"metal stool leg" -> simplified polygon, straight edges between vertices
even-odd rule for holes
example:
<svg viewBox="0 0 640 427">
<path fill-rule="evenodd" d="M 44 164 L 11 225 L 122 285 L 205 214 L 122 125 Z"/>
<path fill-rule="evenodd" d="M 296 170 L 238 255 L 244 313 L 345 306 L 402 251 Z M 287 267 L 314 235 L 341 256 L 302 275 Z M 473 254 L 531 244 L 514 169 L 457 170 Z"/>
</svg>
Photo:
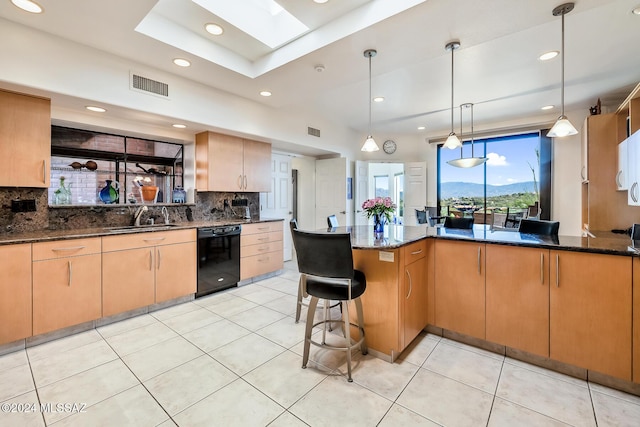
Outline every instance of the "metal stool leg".
<svg viewBox="0 0 640 427">
<path fill-rule="evenodd" d="M 308 362 L 310 350 L 311 336 L 313 326 L 314 322 L 315 311 L 318 303 L 318 298 L 313 296 L 312 296 L 309 303 L 305 331 L 305 337 L 303 354 L 303 358 L 302 369 L 306 368 Z"/>
<path fill-rule="evenodd" d="M 300 318 L 302 303 L 303 296 L 304 292 L 303 284 L 303 280 L 302 275 L 299 280 L 299 285 L 297 297 L 296 315 L 295 319 L 295 323 L 298 323 Z"/>
<path fill-rule="evenodd" d="M 356 298 L 354 301 L 356 308 L 358 318 L 358 322 L 359 332 L 362 338 L 362 342 L 360 346 L 361 352 L 365 356 L 368 352 L 368 348 L 366 344 L 366 339 L 364 333 L 364 320 L 362 304 L 360 298 Z"/>
<path fill-rule="evenodd" d="M 345 327 L 346 351 L 347 364 L 348 376 L 348 382 L 353 382 L 351 374 L 351 343 L 349 321 L 349 301 L 342 301 L 343 308 L 343 320 Z"/>
</svg>

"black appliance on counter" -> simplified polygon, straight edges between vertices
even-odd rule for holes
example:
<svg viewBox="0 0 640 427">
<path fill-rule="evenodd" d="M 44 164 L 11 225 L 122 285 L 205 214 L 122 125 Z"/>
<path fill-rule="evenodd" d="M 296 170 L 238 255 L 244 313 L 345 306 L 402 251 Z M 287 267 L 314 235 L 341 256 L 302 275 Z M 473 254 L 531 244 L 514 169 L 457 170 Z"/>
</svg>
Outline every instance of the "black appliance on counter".
<svg viewBox="0 0 640 427">
<path fill-rule="evenodd" d="M 240 278 L 240 241 L 241 225 L 236 225 L 201 228 L 197 229 L 197 239 L 198 247 L 197 252 L 198 260 L 197 287 L 196 298 L 201 297 L 225 289 L 236 286 Z"/>
</svg>

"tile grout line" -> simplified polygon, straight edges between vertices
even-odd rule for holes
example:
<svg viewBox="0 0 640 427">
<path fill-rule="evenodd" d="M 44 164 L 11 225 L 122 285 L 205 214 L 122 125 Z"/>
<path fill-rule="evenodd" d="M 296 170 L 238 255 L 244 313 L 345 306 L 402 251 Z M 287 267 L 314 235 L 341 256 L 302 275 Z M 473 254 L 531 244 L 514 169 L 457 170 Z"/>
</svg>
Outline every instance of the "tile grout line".
<svg viewBox="0 0 640 427">
<path fill-rule="evenodd" d="M 486 426 L 488 427 L 495 402 L 495 400 L 497 396 L 497 392 L 504 367 L 504 357 L 500 368 L 500 372 L 498 376 L 498 380 L 497 380 L 493 395 L 493 397 L 487 420 Z"/>
</svg>

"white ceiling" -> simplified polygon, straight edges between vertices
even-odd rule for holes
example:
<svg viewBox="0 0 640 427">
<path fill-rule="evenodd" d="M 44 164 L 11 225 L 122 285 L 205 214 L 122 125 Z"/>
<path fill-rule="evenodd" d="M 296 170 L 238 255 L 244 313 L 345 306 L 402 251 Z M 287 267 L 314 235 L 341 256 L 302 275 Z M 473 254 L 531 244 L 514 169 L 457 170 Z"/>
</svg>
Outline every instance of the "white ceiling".
<svg viewBox="0 0 640 427">
<path fill-rule="evenodd" d="M 278 0 L 279 4 L 311 28 L 299 39 L 272 50 L 198 5 L 207 2 L 186 0 L 39 0 L 46 13 L 37 16 L 20 11 L 7 0 L 0 0 L 0 17 L 81 43 L 255 101 L 282 111 L 312 110 L 330 120 L 365 134 L 368 127 L 368 63 L 362 52 L 371 47 L 379 52 L 372 62 L 372 96 L 384 96 L 385 102 L 372 104 L 373 133 L 445 135 L 450 125 L 450 54 L 443 48 L 449 40 L 459 39 L 462 47 L 455 52 L 455 89 L 456 125 L 459 129 L 457 105 L 472 101 L 476 126 L 540 117 L 540 121 L 549 121 L 549 113 L 539 110 L 543 105 L 554 104 L 553 116 L 560 114 L 560 57 L 544 63 L 536 58 L 543 52 L 560 49 L 560 19 L 551 13 L 563 0 L 330 0 L 324 5 L 308 0 Z M 574 10 L 566 16 L 566 110 L 588 109 L 600 97 L 605 105 L 616 105 L 640 79 L 640 17 L 630 11 L 640 5 L 640 0 L 577 0 Z M 217 38 L 206 33 L 203 26 L 210 21 L 225 26 L 225 35 Z M 172 58 L 184 57 L 193 63 L 188 69 L 174 66 Z M 267 99 L 258 95 L 265 88 L 274 94 Z M 73 104 L 64 95 L 55 102 Z M 318 64 L 324 65 L 324 72 L 314 71 Z M 427 131 L 417 131 L 418 126 L 426 126 Z"/>
</svg>

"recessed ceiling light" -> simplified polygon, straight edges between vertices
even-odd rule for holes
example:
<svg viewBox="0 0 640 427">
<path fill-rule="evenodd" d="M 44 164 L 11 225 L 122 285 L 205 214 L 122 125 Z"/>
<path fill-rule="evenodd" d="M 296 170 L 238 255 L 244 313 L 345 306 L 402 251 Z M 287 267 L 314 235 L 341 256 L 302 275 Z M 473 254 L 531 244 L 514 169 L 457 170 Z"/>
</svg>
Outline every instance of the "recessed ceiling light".
<svg viewBox="0 0 640 427">
<path fill-rule="evenodd" d="M 43 11 L 42 7 L 33 1 L 27 0 L 11 0 L 12 3 L 19 8 L 25 11 L 38 14 L 43 12 Z"/>
<path fill-rule="evenodd" d="M 640 15 L 640 6 L 636 7 L 632 10 L 632 13 L 636 15 Z"/>
<path fill-rule="evenodd" d="M 548 51 L 550 52 L 543 53 L 543 54 L 539 56 L 539 60 L 544 61 L 546 61 L 555 58 L 559 53 L 559 51 Z"/>
<path fill-rule="evenodd" d="M 220 25 L 212 23 L 207 23 L 205 26 L 205 30 L 211 34 L 214 35 L 218 36 L 223 34 L 224 30 Z"/>
<path fill-rule="evenodd" d="M 427 128 L 424 126 L 420 126 L 416 129 L 420 130 L 424 130 Z"/>
<path fill-rule="evenodd" d="M 172 126 L 175 128 L 183 129 L 186 128 L 186 125 L 182 124 L 173 124 Z"/>
<path fill-rule="evenodd" d="M 175 65 L 182 67 L 188 67 L 191 65 L 190 61 L 187 60 L 182 58 L 175 58 L 173 61 Z"/>
<path fill-rule="evenodd" d="M 269 91 L 262 91 L 261 90 L 260 95 L 264 97 L 268 97 L 272 95 L 273 94 Z"/>
<path fill-rule="evenodd" d="M 380 102 L 383 102 L 384 101 L 384 97 L 378 96 L 379 97 L 375 97 L 374 96 L 373 101 L 378 103 Z"/>
<path fill-rule="evenodd" d="M 548 105 L 541 107 L 541 110 L 549 110 L 554 108 L 554 105 Z"/>
<path fill-rule="evenodd" d="M 95 112 L 99 112 L 101 113 L 106 112 L 106 109 L 102 108 L 103 107 L 91 106 L 86 106 L 85 108 L 88 110 Z"/>
<path fill-rule="evenodd" d="M 316 3 L 319 4 L 323 4 L 328 2 L 330 0 L 312 0 Z"/>
</svg>

